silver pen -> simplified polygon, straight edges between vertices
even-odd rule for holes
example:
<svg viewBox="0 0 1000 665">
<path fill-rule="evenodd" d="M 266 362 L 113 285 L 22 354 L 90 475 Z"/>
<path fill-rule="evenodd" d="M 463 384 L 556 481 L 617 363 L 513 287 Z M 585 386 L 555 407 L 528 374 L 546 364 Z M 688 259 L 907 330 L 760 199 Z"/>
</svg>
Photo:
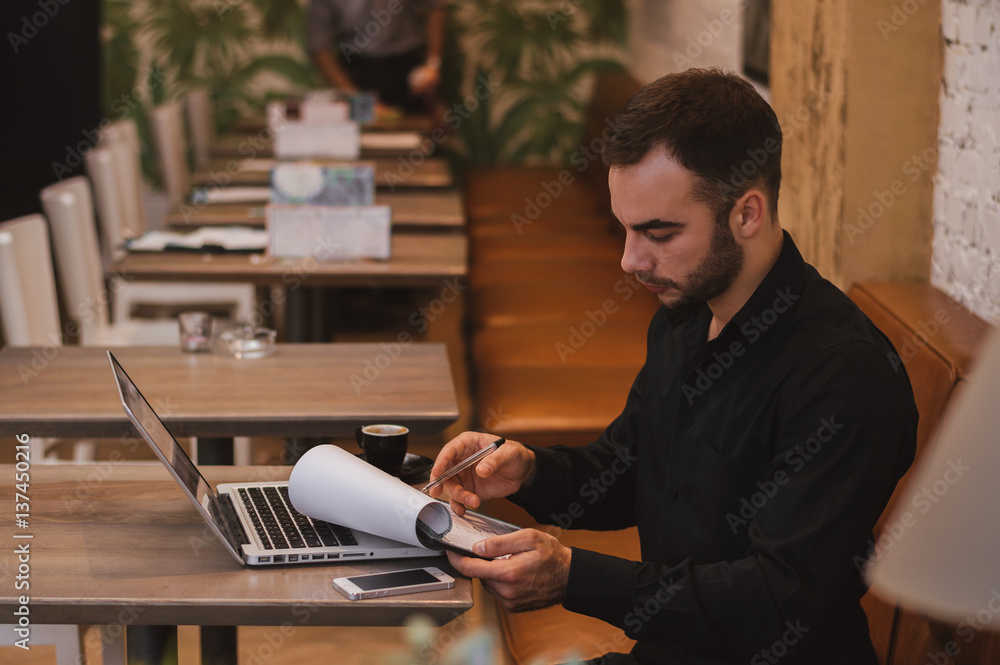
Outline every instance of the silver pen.
<svg viewBox="0 0 1000 665">
<path fill-rule="evenodd" d="M 505 443 L 505 438 L 500 437 L 482 449 L 471 455 L 461 462 L 447 470 L 445 473 L 426 484 L 420 491 L 425 494 L 435 487 L 440 485 L 462 471 L 474 465 L 482 459 L 496 450 L 501 444 Z"/>
</svg>

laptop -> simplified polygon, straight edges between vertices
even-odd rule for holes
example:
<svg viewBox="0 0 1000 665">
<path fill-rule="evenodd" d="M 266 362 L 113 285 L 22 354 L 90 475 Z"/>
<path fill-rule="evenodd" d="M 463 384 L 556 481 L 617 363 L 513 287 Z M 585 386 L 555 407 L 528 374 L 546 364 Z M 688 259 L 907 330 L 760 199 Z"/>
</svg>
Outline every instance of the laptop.
<svg viewBox="0 0 1000 665">
<path fill-rule="evenodd" d="M 192 502 L 211 530 L 230 554 L 243 565 L 258 566 L 313 563 L 354 559 L 382 559 L 439 556 L 444 552 L 414 546 L 305 516 L 294 509 L 288 499 L 288 481 L 220 484 L 216 489 L 207 481 L 165 426 L 111 352 L 107 351 L 124 409 L 129 419 Z"/>
</svg>

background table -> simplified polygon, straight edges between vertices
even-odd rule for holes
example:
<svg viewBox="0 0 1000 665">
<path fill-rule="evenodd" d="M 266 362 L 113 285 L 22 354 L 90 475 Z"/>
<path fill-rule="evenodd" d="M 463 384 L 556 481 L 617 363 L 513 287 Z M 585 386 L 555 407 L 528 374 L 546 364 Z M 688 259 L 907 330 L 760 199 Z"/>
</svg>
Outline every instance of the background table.
<svg viewBox="0 0 1000 665">
<path fill-rule="evenodd" d="M 436 148 L 436 143 L 423 131 L 414 130 L 396 131 L 375 131 L 362 127 L 360 142 L 360 158 L 365 159 L 370 157 L 391 156 L 410 153 L 415 150 L 428 154 Z M 236 133 L 216 137 L 209 143 L 208 152 L 210 157 L 219 158 L 244 158 L 251 156 L 258 158 L 266 158 L 273 157 L 273 141 L 271 132 L 260 129 L 256 134 Z M 444 134 L 437 137 L 443 138 Z"/>
<path fill-rule="evenodd" d="M 421 154 L 419 161 L 405 157 L 379 157 L 357 160 L 370 163 L 374 166 L 376 187 L 394 191 L 398 188 L 429 187 L 449 187 L 455 184 L 447 161 L 441 158 L 425 157 Z M 211 161 L 202 169 L 192 174 L 191 181 L 193 186 L 268 186 L 270 182 L 270 171 L 256 168 L 247 169 L 243 160 L 236 159 L 218 160 Z M 324 160 L 309 160 L 322 164 Z M 343 160 L 330 162 L 343 164 Z"/>
<path fill-rule="evenodd" d="M 466 223 L 461 192 L 453 189 L 430 189 L 426 190 L 402 190 L 394 192 L 376 191 L 375 205 L 389 205 L 392 210 L 392 225 L 395 230 L 437 230 L 446 231 L 462 229 Z M 182 204 L 173 209 L 164 217 L 163 224 L 179 228 L 212 225 L 240 225 L 265 226 L 265 203 L 219 204 Z"/>
<path fill-rule="evenodd" d="M 361 129 L 362 133 L 373 132 L 415 131 L 425 134 L 430 133 L 433 128 L 433 123 L 426 114 L 407 114 L 394 117 L 385 117 L 377 118 L 370 122 L 362 124 Z M 264 114 L 239 117 L 235 122 L 231 130 L 231 135 L 259 135 L 265 139 L 270 135 L 267 119 Z"/>
<path fill-rule="evenodd" d="M 168 252 L 132 252 L 111 267 L 110 273 L 127 281 L 133 279 L 164 281 L 224 281 L 247 282 L 295 290 L 299 287 L 328 286 L 406 287 L 410 288 L 441 287 L 443 279 L 463 277 L 467 274 L 467 238 L 462 234 L 393 233 L 391 255 L 387 261 L 370 259 L 321 262 L 311 258 L 297 259 L 282 259 L 260 254 L 211 254 Z"/>
<path fill-rule="evenodd" d="M 219 437 L 250 436 L 326 437 L 351 436 L 358 425 L 389 421 L 405 425 L 417 432 L 439 432 L 457 419 L 459 414 L 446 349 L 440 343 L 415 343 L 394 347 L 373 343 L 278 345 L 274 354 L 262 359 L 238 360 L 220 355 L 183 353 L 173 347 L 119 347 L 112 352 L 174 436 Z M 0 348 L 0 436 L 10 437 L 23 433 L 40 437 L 120 437 L 133 431 L 124 413 L 105 349 L 94 347 Z"/>
</svg>

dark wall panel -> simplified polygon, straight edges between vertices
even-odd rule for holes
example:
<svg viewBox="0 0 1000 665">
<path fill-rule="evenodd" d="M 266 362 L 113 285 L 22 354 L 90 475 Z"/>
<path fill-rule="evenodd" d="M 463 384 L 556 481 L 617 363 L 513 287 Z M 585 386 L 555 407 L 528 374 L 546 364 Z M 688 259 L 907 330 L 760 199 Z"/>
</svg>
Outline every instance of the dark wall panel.
<svg viewBox="0 0 1000 665">
<path fill-rule="evenodd" d="M 93 131 L 100 121 L 100 0 L 3 0 L 0 4 L 0 22 L 3 38 L 0 48 L 0 79 L 2 85 L 0 113 L 0 220 L 40 210 L 37 195 L 39 189 L 71 174 L 83 173 L 81 152 L 93 144 Z"/>
</svg>

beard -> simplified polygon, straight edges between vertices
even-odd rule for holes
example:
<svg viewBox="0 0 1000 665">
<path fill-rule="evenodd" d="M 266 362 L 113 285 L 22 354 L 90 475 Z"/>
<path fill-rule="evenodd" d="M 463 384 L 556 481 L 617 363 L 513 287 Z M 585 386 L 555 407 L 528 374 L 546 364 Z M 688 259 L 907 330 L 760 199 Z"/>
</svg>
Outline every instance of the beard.
<svg viewBox="0 0 1000 665">
<path fill-rule="evenodd" d="M 668 302 L 661 298 L 661 302 L 670 310 L 680 312 L 691 310 L 726 291 L 740 272 L 744 259 L 743 250 L 735 240 L 728 225 L 728 219 L 716 221 L 708 253 L 695 269 L 688 273 L 681 282 L 665 279 L 659 279 L 648 273 L 639 272 L 634 275 L 638 281 L 657 287 L 670 288 L 680 293 Z"/>
</svg>

